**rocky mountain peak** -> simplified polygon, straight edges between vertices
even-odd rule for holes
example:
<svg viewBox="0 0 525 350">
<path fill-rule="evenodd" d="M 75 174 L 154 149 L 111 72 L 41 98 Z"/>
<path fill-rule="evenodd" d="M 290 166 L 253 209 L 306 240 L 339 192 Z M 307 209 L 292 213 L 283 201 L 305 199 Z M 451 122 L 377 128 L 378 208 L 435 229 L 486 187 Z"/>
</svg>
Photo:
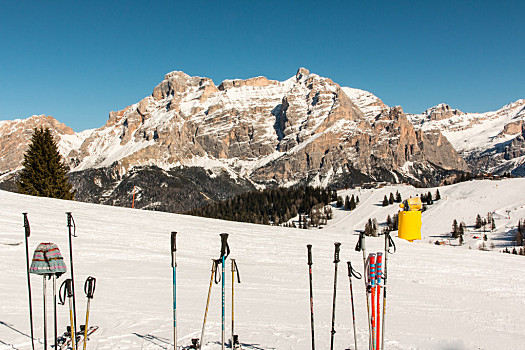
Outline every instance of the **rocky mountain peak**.
<svg viewBox="0 0 525 350">
<path fill-rule="evenodd" d="M 421 115 L 427 116 L 431 121 L 446 119 L 450 118 L 454 116 L 466 114 L 459 110 L 451 108 L 448 104 L 441 103 L 424 111 Z"/>
</svg>

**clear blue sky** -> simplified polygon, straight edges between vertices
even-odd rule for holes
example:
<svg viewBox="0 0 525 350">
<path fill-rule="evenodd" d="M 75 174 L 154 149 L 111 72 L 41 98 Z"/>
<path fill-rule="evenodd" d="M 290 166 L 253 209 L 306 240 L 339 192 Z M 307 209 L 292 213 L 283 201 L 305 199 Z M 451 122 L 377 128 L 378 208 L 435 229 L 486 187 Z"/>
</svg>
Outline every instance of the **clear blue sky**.
<svg viewBox="0 0 525 350">
<path fill-rule="evenodd" d="M 0 120 L 28 117 L 33 114 L 51 115 L 78 131 L 102 126 L 106 122 L 109 111 L 122 109 L 150 94 L 168 71 L 181 70 L 188 74 L 209 77 L 217 84 L 227 78 L 246 78 L 263 75 L 271 79 L 284 80 L 294 75 L 298 67 L 303 66 L 342 85 L 369 90 L 389 105 L 401 105 L 406 112 L 417 113 L 442 101 L 468 112 L 493 110 L 525 96 L 525 1 L 519 1 L 291 1 L 182 1 L 168 0 L 146 1 L 0 1 Z"/>
</svg>

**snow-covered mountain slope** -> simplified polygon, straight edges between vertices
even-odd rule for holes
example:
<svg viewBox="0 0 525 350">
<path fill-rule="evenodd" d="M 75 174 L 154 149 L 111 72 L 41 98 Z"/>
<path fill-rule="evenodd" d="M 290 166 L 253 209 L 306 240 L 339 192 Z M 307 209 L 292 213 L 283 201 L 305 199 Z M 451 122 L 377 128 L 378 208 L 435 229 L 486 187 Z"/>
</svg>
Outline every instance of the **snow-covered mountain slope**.
<svg viewBox="0 0 525 350">
<path fill-rule="evenodd" d="M 384 195 L 398 190 L 405 196 L 423 191 L 405 185 L 358 192 L 361 203 L 354 212 L 335 211 L 335 219 L 322 230 L 306 230 L 227 222 L 202 218 L 32 197 L 0 191 L 0 281 L 0 296 L 2 311 L 0 317 L 0 349 L 30 349 L 26 282 L 24 237 L 22 212 L 28 212 L 31 227 L 30 246 L 32 252 L 39 242 L 56 242 L 69 263 L 65 211 L 71 211 L 75 219 L 77 237 L 73 238 L 77 299 L 80 321 L 84 316 L 86 301 L 81 286 L 88 275 L 97 277 L 97 288 L 91 306 L 90 323 L 101 327 L 91 338 L 88 349 L 172 349 L 172 296 L 169 239 L 171 231 L 178 231 L 177 303 L 179 346 L 190 345 L 190 339 L 200 336 L 212 259 L 218 257 L 220 249 L 219 233 L 230 233 L 231 258 L 237 259 L 242 281 L 235 288 L 235 328 L 244 349 L 308 349 L 310 345 L 309 295 L 306 244 L 313 244 L 313 265 L 316 344 L 319 349 L 329 347 L 333 278 L 333 242 L 340 241 L 342 245 L 337 294 L 335 345 L 340 349 L 353 347 L 352 321 L 345 261 L 351 260 L 356 269 L 362 270 L 362 254 L 354 251 L 357 238 L 355 229 L 361 229 L 369 216 L 384 216 L 395 211 L 395 207 L 380 207 Z M 454 218 L 473 224 L 477 212 L 496 211 L 496 223 L 501 232 L 525 216 L 525 200 L 517 195 L 525 190 L 525 179 L 496 181 L 476 181 L 439 188 L 442 197 L 423 214 L 423 241 L 409 243 L 394 237 L 398 251 L 388 259 L 388 296 L 385 349 L 517 349 L 525 339 L 522 329 L 525 317 L 523 278 L 525 259 L 519 256 L 454 246 L 437 246 L 427 242 L 443 234 Z M 214 284 L 204 349 L 220 349 L 220 286 Z M 366 308 L 363 281 L 353 280 L 359 348 L 367 348 Z M 42 340 L 42 279 L 32 275 L 36 335 Z M 226 268 L 226 328 L 229 336 L 230 314 L 230 277 L 229 264 Z M 383 238 L 366 238 L 368 252 L 382 250 Z M 59 326 L 62 331 L 69 322 L 67 306 L 59 306 Z M 499 247 L 506 242 L 496 235 L 490 237 Z"/>
<path fill-rule="evenodd" d="M 502 107 L 496 111 L 481 113 L 464 113 L 445 104 L 435 106 L 418 115 L 409 115 L 409 118 L 414 125 L 424 130 L 438 129 L 443 133 L 456 149 L 469 163 L 475 171 L 496 172 L 512 171 L 522 166 L 525 159 L 523 135 L 523 121 L 525 117 L 525 99 L 521 99 Z M 518 175 L 522 175 L 523 171 L 519 171 Z"/>
<path fill-rule="evenodd" d="M 0 122 L 0 173 L 21 168 L 21 163 L 23 159 L 23 155 L 27 150 L 34 128 L 50 128 L 51 132 L 55 136 L 60 153 L 64 156 L 79 148 L 93 130 L 86 130 L 80 133 L 76 133 L 64 124 L 59 122 L 51 116 L 39 115 L 35 115 L 25 119 L 19 119 Z"/>
<path fill-rule="evenodd" d="M 107 124 L 91 132 L 80 146 L 72 150 L 66 157 L 73 171 L 112 167 L 120 175 L 126 174 L 132 167 L 155 166 L 168 170 L 176 166 L 203 166 L 212 171 L 218 166 L 231 174 L 261 185 L 292 185 L 298 183 L 313 183 L 325 185 L 347 181 L 351 177 L 358 183 L 363 179 L 404 180 L 438 184 L 450 172 L 466 170 L 466 165 L 438 131 L 416 132 L 400 107 L 389 108 L 371 94 L 358 89 L 342 88 L 333 81 L 300 68 L 294 76 L 284 81 L 277 81 L 259 77 L 243 80 L 227 80 L 216 86 L 211 79 L 189 75 L 178 71 L 168 73 L 162 82 L 154 88 L 152 95 L 118 112 L 111 112 Z"/>
</svg>

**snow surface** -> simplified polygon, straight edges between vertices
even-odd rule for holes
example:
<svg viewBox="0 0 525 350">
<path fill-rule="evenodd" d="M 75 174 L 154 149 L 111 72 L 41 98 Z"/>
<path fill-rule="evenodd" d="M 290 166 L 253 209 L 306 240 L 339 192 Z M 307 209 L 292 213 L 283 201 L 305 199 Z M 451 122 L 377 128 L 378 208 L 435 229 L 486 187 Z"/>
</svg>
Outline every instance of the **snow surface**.
<svg viewBox="0 0 525 350">
<path fill-rule="evenodd" d="M 0 349 L 30 349 L 25 263 L 24 233 L 22 212 L 27 212 L 31 226 L 30 255 L 39 243 L 50 241 L 58 244 L 69 266 L 69 255 L 65 211 L 72 211 L 76 224 L 76 237 L 73 242 L 79 324 L 83 322 L 86 299 L 82 291 L 84 280 L 90 275 L 97 277 L 97 287 L 91 307 L 90 324 L 101 327 L 91 338 L 87 349 L 172 349 L 172 288 L 169 243 L 170 231 L 178 231 L 177 252 L 177 303 L 179 346 L 189 346 L 191 338 L 199 338 L 210 275 L 211 259 L 219 257 L 221 232 L 230 233 L 231 258 L 237 259 L 242 283 L 235 286 L 235 329 L 245 349 L 310 349 L 310 331 L 308 273 L 305 244 L 313 244 L 313 265 L 316 344 L 321 350 L 329 347 L 333 278 L 333 242 L 342 242 L 341 261 L 338 278 L 335 345 L 340 349 L 353 348 L 352 322 L 345 262 L 350 259 L 357 270 L 362 270 L 362 254 L 354 251 L 358 233 L 369 217 L 376 217 L 380 223 L 396 210 L 395 206 L 381 207 L 383 195 L 399 190 L 403 197 L 429 191 L 401 185 L 371 190 L 346 190 L 339 194 L 359 194 L 360 204 L 353 213 L 335 209 L 334 219 L 323 229 L 304 230 L 257 225 L 27 196 L 0 191 L 0 301 Z M 398 251 L 388 259 L 388 292 L 385 349 L 517 349 L 525 339 L 523 328 L 525 318 L 524 257 L 466 248 L 475 244 L 474 239 L 468 238 L 465 246 L 437 246 L 428 242 L 448 233 L 454 218 L 472 225 L 478 212 L 496 211 L 497 233 L 491 234 L 489 240 L 501 246 L 510 235 L 505 233 L 525 215 L 525 178 L 499 181 L 475 181 L 439 188 L 442 197 L 423 214 L 423 239 L 412 244 L 394 237 Z M 214 284 L 204 349 L 220 349 L 220 286 Z M 363 282 L 353 280 L 359 348 L 367 348 L 366 307 Z M 32 275 L 35 334 L 42 339 L 42 278 Z M 231 272 L 228 264 L 226 268 L 227 339 L 229 337 Z M 67 306 L 59 306 L 59 329 L 64 330 L 69 321 Z M 365 239 L 369 252 L 382 250 L 382 237 Z M 51 324 L 52 308 L 49 304 L 48 315 Z M 47 332 L 52 337 L 52 326 Z"/>
</svg>

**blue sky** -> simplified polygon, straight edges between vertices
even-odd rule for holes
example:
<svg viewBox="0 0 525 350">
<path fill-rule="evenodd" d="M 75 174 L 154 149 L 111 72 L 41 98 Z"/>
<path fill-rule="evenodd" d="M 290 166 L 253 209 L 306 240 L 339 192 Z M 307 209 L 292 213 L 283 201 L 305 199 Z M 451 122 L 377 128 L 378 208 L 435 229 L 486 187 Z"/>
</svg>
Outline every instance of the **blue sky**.
<svg viewBox="0 0 525 350">
<path fill-rule="evenodd" d="M 468 112 L 493 110 L 525 96 L 525 26 L 522 19 L 525 8 L 524 1 L 181 1 L 0 1 L 0 120 L 22 118 L 35 114 L 50 114 L 76 131 L 103 126 L 111 110 L 119 110 L 148 96 L 168 71 L 181 70 L 188 74 L 212 78 L 216 84 L 228 78 L 246 78 L 263 75 L 271 79 L 284 80 L 295 74 L 300 66 L 343 85 L 371 91 L 389 105 L 401 105 L 406 112 L 415 113 L 442 102 Z"/>
</svg>

